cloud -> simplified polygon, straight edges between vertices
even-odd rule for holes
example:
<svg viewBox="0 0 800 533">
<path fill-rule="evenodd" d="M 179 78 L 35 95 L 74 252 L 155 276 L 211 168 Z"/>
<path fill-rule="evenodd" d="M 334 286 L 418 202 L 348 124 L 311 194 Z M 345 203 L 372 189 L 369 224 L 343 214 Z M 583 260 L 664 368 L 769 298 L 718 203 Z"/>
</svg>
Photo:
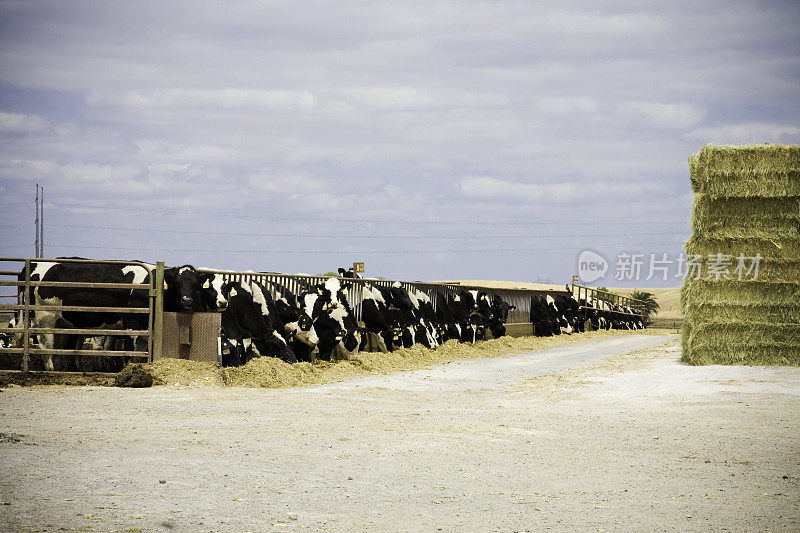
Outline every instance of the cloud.
<svg viewBox="0 0 800 533">
<path fill-rule="evenodd" d="M 574 10 L 547 14 L 542 18 L 545 27 L 562 34 L 575 34 L 582 36 L 589 34 L 600 34 L 616 36 L 630 34 L 647 34 L 656 31 L 662 27 L 663 23 L 660 17 L 644 13 L 606 14 L 596 11 Z"/>
<path fill-rule="evenodd" d="M 417 109 L 432 106 L 436 101 L 431 93 L 423 89 L 412 87 L 389 87 L 374 86 L 370 87 L 362 87 L 350 88 L 343 91 L 343 95 L 365 106 L 386 109 Z"/>
<path fill-rule="evenodd" d="M 312 234 L 318 227 L 301 225 L 296 219 L 314 212 L 333 218 L 438 220 L 436 227 L 464 237 L 476 229 L 447 221 L 538 221 L 611 220 L 624 212 L 637 219 L 668 221 L 689 216 L 687 157 L 706 142 L 800 142 L 800 109 L 797 105 L 800 5 L 786 1 L 757 6 L 714 0 L 697 2 L 600 4 L 583 0 L 562 4 L 459 2 L 348 3 L 236 2 L 220 6 L 204 0 L 165 2 L 144 0 L 125 3 L 0 3 L 4 31 L 0 32 L 0 190 L 10 198 L 28 198 L 33 180 L 46 185 L 49 199 L 102 205 L 183 206 L 202 213 L 251 212 L 283 217 Z M 427 279 L 496 273 L 494 257 L 444 255 L 440 263 L 397 256 L 366 257 L 377 273 Z M 574 266 L 574 258 L 530 254 L 506 262 L 510 278 L 529 275 L 520 265 L 541 264 L 540 276 L 556 278 Z M 329 257 L 297 259 L 272 256 L 268 265 L 254 265 L 250 256 L 235 258 L 244 268 L 297 271 L 327 271 Z M 224 230 L 240 221 L 210 217 L 194 221 Z M 374 233 L 417 228 L 381 222 L 368 227 Z M 175 257 L 176 261 L 217 263 L 210 257 Z M 102 223 L 121 225 L 118 212 L 108 213 Z M 366 250 L 371 241 L 347 241 Z M 172 223 L 164 216 L 165 240 Z M 143 246 L 131 236 L 130 246 Z"/>
<path fill-rule="evenodd" d="M 0 162 L 0 179 L 9 180 L 43 180 L 51 179 L 59 175 L 59 168 L 57 164 L 51 161 L 43 160 L 33 160 L 5 159 Z"/>
<path fill-rule="evenodd" d="M 45 123 L 39 116 L 13 113 L 0 112 L 0 133 L 33 133 L 41 131 L 45 128 Z"/>
<path fill-rule="evenodd" d="M 632 101 L 620 103 L 619 108 L 621 115 L 632 120 L 643 120 L 652 125 L 670 129 L 685 129 L 698 123 L 705 115 L 705 111 L 693 105 L 682 103 L 667 103 Z"/>
<path fill-rule="evenodd" d="M 334 185 L 313 176 L 297 172 L 290 172 L 280 169 L 262 169 L 255 172 L 247 178 L 246 182 L 254 191 L 258 191 L 272 195 L 276 194 L 289 197 L 310 196 L 315 196 L 329 193 Z"/>
<path fill-rule="evenodd" d="M 642 196 L 646 189 L 640 184 L 630 184 L 619 182 L 570 182 L 546 184 L 517 182 L 486 176 L 469 176 L 461 179 L 459 183 L 461 194 L 468 198 L 485 202 L 498 201 L 512 203 L 542 203 L 549 202 L 562 203 L 582 200 L 589 197 L 594 198 L 628 198 Z"/>
<path fill-rule="evenodd" d="M 577 113 L 583 114 L 596 112 L 598 108 L 597 102 L 593 98 L 585 97 L 573 97 L 569 98 L 563 97 L 545 97 L 538 100 L 538 110 L 545 114 L 560 115 L 565 115 Z"/>
<path fill-rule="evenodd" d="M 103 106 L 142 109 L 210 108 L 225 109 L 252 109 L 308 111 L 317 105 L 317 98 L 309 91 L 255 89 L 239 88 L 227 88 L 215 90 L 190 90 L 173 88 L 147 91 L 94 91 L 87 93 L 86 102 L 92 106 Z"/>
<path fill-rule="evenodd" d="M 687 133 L 687 138 L 698 141 L 704 144 L 709 143 L 723 144 L 758 143 L 768 142 L 790 144 L 800 144 L 800 127 L 796 126 L 759 122 L 755 123 L 732 124 L 714 127 L 699 128 Z"/>
</svg>

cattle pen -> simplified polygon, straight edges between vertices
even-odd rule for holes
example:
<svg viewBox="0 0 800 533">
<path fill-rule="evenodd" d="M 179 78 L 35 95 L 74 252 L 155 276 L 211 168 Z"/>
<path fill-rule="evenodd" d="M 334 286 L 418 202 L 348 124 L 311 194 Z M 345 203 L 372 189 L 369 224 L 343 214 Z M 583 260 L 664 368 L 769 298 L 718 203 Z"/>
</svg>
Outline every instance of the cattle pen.
<svg viewBox="0 0 800 533">
<path fill-rule="evenodd" d="M 0 271 L 0 306 L 0 316 L 12 317 L 9 322 L 0 324 L 0 334 L 14 341 L 0 346 L 0 355 L 20 356 L 18 368 L 24 373 L 30 372 L 30 355 L 52 356 L 131 357 L 150 362 L 165 357 L 177 357 L 164 351 L 164 262 L 152 264 L 137 261 L 95 260 L 72 258 L 34 258 L 0 257 L 0 265 L 17 265 L 17 269 L 8 266 Z M 533 334 L 531 302 L 534 296 L 556 296 L 573 297 L 581 303 L 580 310 L 584 315 L 596 311 L 623 316 L 642 318 L 645 314 L 644 303 L 628 297 L 611 294 L 574 284 L 562 290 L 528 289 L 498 289 L 447 282 L 442 283 L 398 281 L 373 278 L 346 278 L 339 278 L 345 288 L 356 321 L 362 323 L 362 303 L 365 287 L 398 287 L 424 293 L 435 310 L 439 301 L 455 295 L 460 291 L 479 291 L 502 299 L 515 308 L 508 313 L 509 334 L 517 336 Z M 45 281 L 34 279 L 32 265 L 45 263 L 67 263 L 126 266 L 135 265 L 146 270 L 148 274 L 141 282 L 114 283 L 95 280 L 67 281 Z M 59 304 L 37 305 L 32 292 L 39 287 L 55 287 L 63 289 L 88 289 L 92 291 L 138 291 L 146 296 L 147 305 L 107 306 L 74 306 Z M 203 269 L 204 272 L 218 274 L 226 281 L 245 283 L 258 282 L 268 289 L 274 298 L 281 292 L 290 291 L 293 295 L 333 277 L 265 272 Z M 34 319 L 36 312 L 69 313 L 98 313 L 146 316 L 146 329 L 75 327 L 67 322 L 65 326 L 39 327 Z M 143 337 L 147 339 L 146 349 L 109 350 L 86 349 L 79 345 L 69 349 L 43 346 L 33 340 L 43 335 L 55 334 L 87 337 Z M 2 303 L 10 299 L 15 303 Z"/>
<path fill-rule="evenodd" d="M 0 270 L 0 287 L 16 287 L 16 295 L 2 295 L 6 298 L 16 298 L 16 304 L 0 304 L 0 311 L 12 311 L 14 318 L 14 327 L 0 327 L 0 333 L 19 336 L 21 346 L 0 347 L 0 354 L 21 354 L 21 372 L 28 372 L 30 355 L 62 356 L 141 357 L 151 361 L 160 355 L 160 340 L 163 303 L 163 278 L 164 266 L 162 262 L 152 265 L 143 262 L 109 260 L 18 258 L 0 257 L 0 263 L 23 263 L 21 270 Z M 148 283 L 116 283 L 97 281 L 50 281 L 32 280 L 32 263 L 59 263 L 117 265 L 139 265 L 150 273 Z M 32 295 L 35 287 L 56 287 L 64 289 L 120 290 L 127 291 L 148 290 L 148 307 L 75 306 L 63 305 L 35 305 Z M 147 329 L 142 330 L 98 328 L 33 327 L 32 322 L 32 312 L 50 312 L 61 314 L 70 312 L 147 315 Z M 63 334 L 86 336 L 128 336 L 147 337 L 147 350 L 86 350 L 79 347 L 72 349 L 31 347 L 31 335 Z M 18 278 L 13 280 L 3 279 L 11 276 Z"/>
</svg>

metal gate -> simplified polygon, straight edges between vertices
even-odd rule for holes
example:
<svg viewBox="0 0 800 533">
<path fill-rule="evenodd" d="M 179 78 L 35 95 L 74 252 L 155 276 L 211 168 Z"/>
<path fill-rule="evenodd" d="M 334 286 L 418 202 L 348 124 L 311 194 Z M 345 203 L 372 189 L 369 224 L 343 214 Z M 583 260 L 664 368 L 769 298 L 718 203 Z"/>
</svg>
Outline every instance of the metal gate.
<svg viewBox="0 0 800 533">
<path fill-rule="evenodd" d="M 16 319 L 15 327 L 7 327 L 7 322 L 3 322 L 0 332 L 12 341 L 11 346 L 0 346 L 0 354 L 21 354 L 21 372 L 29 372 L 30 355 L 133 357 L 141 357 L 151 361 L 161 355 L 161 336 L 163 313 L 164 264 L 160 261 L 155 265 L 134 261 L 92 260 L 80 259 L 41 259 L 0 257 L 0 281 L 0 289 L 14 287 L 17 294 L 9 294 L 7 289 L 0 302 L 15 298 L 17 303 L 0 303 L 0 314 L 11 315 Z M 149 273 L 150 283 L 63 282 L 32 280 L 32 263 L 60 263 L 113 264 L 143 267 Z M 115 289 L 148 290 L 148 307 L 119 307 L 39 305 L 32 298 L 33 290 L 37 287 L 88 288 L 100 290 Z M 99 328 L 48 328 L 36 326 L 35 313 L 38 311 L 129 314 L 148 314 L 148 325 L 146 330 L 109 329 Z M 147 337 L 147 351 L 132 349 L 128 351 L 106 350 L 67 349 L 47 348 L 32 342 L 32 337 L 45 334 L 62 334 L 86 336 L 138 336 Z M 19 270 L 10 270 L 9 264 L 20 266 Z"/>
</svg>

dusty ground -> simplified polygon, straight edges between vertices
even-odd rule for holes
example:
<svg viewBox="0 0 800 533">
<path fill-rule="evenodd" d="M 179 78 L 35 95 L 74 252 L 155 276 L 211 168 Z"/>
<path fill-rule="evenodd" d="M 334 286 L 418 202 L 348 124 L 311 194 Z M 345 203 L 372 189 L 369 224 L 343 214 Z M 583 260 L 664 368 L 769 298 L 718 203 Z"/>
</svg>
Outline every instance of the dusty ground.
<svg viewBox="0 0 800 533">
<path fill-rule="evenodd" d="M 405 531 L 508 531 L 553 529 L 660 530 L 799 530 L 800 521 L 800 367 L 691 367 L 681 364 L 675 336 L 627 336 L 572 344 L 514 357 L 465 361 L 404 373 L 364 377 L 329 385 L 284 389 L 204 388 L 161 387 L 135 390 L 100 387 L 7 388 L 0 392 L 0 499 L 0 530 L 177 531 L 394 530 Z M 667 341 L 665 348 L 647 348 Z"/>
</svg>

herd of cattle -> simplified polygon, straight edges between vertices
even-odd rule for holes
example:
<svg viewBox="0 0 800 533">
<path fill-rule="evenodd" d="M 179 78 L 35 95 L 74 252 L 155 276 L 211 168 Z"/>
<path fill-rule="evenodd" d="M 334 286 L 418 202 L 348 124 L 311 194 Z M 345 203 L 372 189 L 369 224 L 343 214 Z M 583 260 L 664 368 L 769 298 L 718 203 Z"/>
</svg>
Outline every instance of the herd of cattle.
<svg viewBox="0 0 800 533">
<path fill-rule="evenodd" d="M 164 310 L 174 312 L 221 312 L 221 365 L 238 366 L 257 356 L 275 357 L 290 363 L 319 359 L 348 358 L 361 350 L 386 352 L 419 344 L 432 349 L 451 339 L 471 343 L 505 335 L 508 313 L 516 307 L 485 291 L 464 289 L 435 294 L 435 302 L 424 292 L 397 282 L 389 286 L 362 280 L 360 291 L 350 291 L 352 273 L 340 270 L 341 278 L 331 277 L 319 283 L 303 287 L 297 294 L 275 281 L 234 281 L 224 273 L 184 266 L 165 269 Z M 639 329 L 645 326 L 629 309 L 594 300 L 580 302 L 573 296 L 558 294 L 533 294 L 530 303 L 530 321 L 536 336 L 548 336 L 602 329 Z M 120 264 L 54 262 L 32 262 L 31 281 L 118 283 L 150 283 L 150 269 L 141 263 Z M 40 285 L 31 288 L 28 301 L 38 306 L 127 307 L 148 307 L 149 298 L 147 289 L 97 288 Z M 30 327 L 54 329 L 68 328 L 147 330 L 148 314 L 46 310 L 34 310 Z M 87 342 L 103 350 L 146 351 L 147 337 L 125 336 L 92 337 L 54 332 L 38 334 L 39 347 L 47 349 L 81 349 Z M 42 361 L 44 370 L 84 370 L 80 357 L 44 355 Z M 4 334 L 0 341 L 4 345 L 21 345 L 21 335 Z M 103 358 L 103 370 L 120 370 L 107 365 L 122 365 L 123 357 Z M 357 305 L 360 311 L 360 322 L 353 311 Z M 358 301 L 351 301 L 353 293 L 358 295 Z M 9 326 L 20 322 L 16 316 Z"/>
</svg>

